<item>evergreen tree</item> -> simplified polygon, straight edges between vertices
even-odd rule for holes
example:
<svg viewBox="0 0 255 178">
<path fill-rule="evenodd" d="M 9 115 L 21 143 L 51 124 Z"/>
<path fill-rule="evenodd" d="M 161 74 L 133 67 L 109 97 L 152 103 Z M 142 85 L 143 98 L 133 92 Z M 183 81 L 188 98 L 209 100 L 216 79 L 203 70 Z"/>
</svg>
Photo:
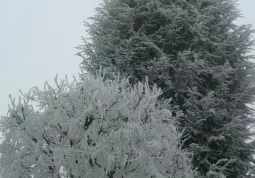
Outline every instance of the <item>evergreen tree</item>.
<svg viewBox="0 0 255 178">
<path fill-rule="evenodd" d="M 253 156 L 254 152 L 254 142 L 247 143 L 247 139 L 254 135 L 248 128 L 254 121 L 251 108 L 246 105 L 252 102 L 255 91 L 253 82 L 254 74 L 254 65 L 250 61 L 249 53 L 253 44 L 251 37 L 252 31 L 250 25 L 236 25 L 235 20 L 241 16 L 235 0 L 105 0 L 96 10 L 96 15 L 90 18 L 91 22 L 84 23 L 90 38 L 83 40 L 85 44 L 78 46 L 79 54 L 83 59 L 81 66 L 83 70 L 93 74 L 102 66 L 112 72 L 121 72 L 122 76 L 130 76 L 130 82 L 142 81 L 147 75 L 151 84 L 155 83 L 162 88 L 164 98 L 172 98 L 171 104 L 178 107 L 185 115 L 179 120 L 180 129 L 185 128 L 185 134 L 190 134 L 183 148 L 189 148 L 195 152 L 193 163 L 201 173 L 209 177 L 215 177 L 221 172 L 232 177 L 248 177 L 247 172 L 254 168 L 251 163 L 255 163 Z"/>
</svg>

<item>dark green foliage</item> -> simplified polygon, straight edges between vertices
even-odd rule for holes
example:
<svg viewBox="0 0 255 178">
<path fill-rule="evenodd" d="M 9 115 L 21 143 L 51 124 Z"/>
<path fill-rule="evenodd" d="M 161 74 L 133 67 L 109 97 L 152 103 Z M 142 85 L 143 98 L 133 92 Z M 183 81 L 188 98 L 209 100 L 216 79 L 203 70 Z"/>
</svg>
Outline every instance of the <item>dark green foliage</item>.
<svg viewBox="0 0 255 178">
<path fill-rule="evenodd" d="M 198 168 L 201 173 L 210 177 L 216 177 L 216 173 L 230 173 L 228 169 L 235 170 L 231 177 L 246 177 L 246 173 L 253 169 L 251 162 L 255 163 L 254 155 L 254 142 L 247 143 L 247 139 L 254 135 L 248 128 L 254 121 L 251 109 L 246 104 L 252 102 L 255 93 L 254 82 L 254 64 L 249 61 L 253 57 L 248 55 L 253 44 L 251 37 L 252 31 L 250 25 L 237 26 L 234 22 L 240 15 L 235 1 L 231 0 L 110 0 L 104 2 L 97 10 L 97 14 L 92 19 L 92 23 L 86 23 L 87 31 L 92 38 L 84 40 L 84 44 L 79 47 L 79 54 L 83 59 L 82 67 L 85 71 L 95 74 L 101 65 L 111 72 L 120 72 L 122 76 L 131 76 L 131 82 L 142 81 L 147 75 L 151 84 L 155 83 L 162 88 L 164 98 L 172 98 L 172 105 L 177 106 L 185 114 L 180 119 L 180 129 L 186 128 L 185 133 L 190 134 L 184 147 L 195 152 L 193 163 Z"/>
</svg>

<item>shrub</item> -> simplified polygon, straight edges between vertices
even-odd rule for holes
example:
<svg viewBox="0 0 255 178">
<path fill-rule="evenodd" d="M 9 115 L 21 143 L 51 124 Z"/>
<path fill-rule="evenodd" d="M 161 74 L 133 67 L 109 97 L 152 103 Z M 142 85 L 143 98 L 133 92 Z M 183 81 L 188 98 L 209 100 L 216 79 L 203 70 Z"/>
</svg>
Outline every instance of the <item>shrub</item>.
<svg viewBox="0 0 255 178">
<path fill-rule="evenodd" d="M 192 170 L 191 165 L 192 154 L 181 149 L 180 138 L 182 134 L 178 132 L 175 126 L 175 119 L 165 107 L 170 100 L 157 100 L 158 96 L 162 93 L 155 85 L 151 90 L 147 83 L 137 83 L 134 87 L 130 86 L 127 79 L 105 80 L 100 71 L 96 77 L 90 77 L 81 82 L 76 81 L 69 83 L 67 79 L 59 83 L 56 77 L 56 89 L 46 83 L 43 91 L 35 87 L 22 97 L 17 104 L 13 98 L 8 117 L 3 117 L 1 124 L 1 130 L 4 135 L 4 140 L 0 145 L 1 160 L 0 165 L 1 175 L 5 177 L 20 178 L 44 177 L 71 178 L 89 178 L 102 177 L 115 178 L 148 177 L 191 178 L 196 176 L 196 171 Z"/>
</svg>

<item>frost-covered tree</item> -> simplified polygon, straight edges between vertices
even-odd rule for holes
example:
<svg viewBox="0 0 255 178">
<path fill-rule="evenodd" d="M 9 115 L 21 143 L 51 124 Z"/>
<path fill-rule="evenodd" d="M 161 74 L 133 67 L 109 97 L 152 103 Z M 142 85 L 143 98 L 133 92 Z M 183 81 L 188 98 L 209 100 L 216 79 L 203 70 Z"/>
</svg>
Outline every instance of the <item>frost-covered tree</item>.
<svg viewBox="0 0 255 178">
<path fill-rule="evenodd" d="M 60 82 L 56 79 L 56 89 L 46 83 L 44 90 L 34 88 L 17 102 L 13 100 L 7 117 L 3 117 L 1 121 L 1 130 L 5 139 L 0 145 L 0 176 L 7 178 L 139 178 L 193 178 L 198 175 L 192 168 L 192 154 L 181 149 L 182 143 L 181 139 L 182 133 L 178 132 L 175 126 L 176 119 L 166 107 L 169 100 L 157 100 L 158 96 L 163 92 L 155 86 L 151 89 L 147 83 L 138 83 L 132 88 L 127 79 L 105 80 L 100 73 L 97 78 L 91 77 L 81 82 L 69 83 L 66 79 Z"/>
<path fill-rule="evenodd" d="M 221 168 L 229 168 L 230 177 L 246 177 L 246 173 L 253 168 L 251 162 L 255 163 L 253 156 L 254 152 L 254 142 L 246 142 L 253 134 L 248 127 L 254 123 L 251 110 L 246 104 L 252 102 L 255 93 L 254 82 L 254 64 L 250 62 L 249 52 L 253 44 L 251 37 L 252 31 L 250 25 L 236 25 L 235 20 L 241 16 L 235 0 L 106 0 L 96 10 L 96 15 L 90 19 L 91 21 L 84 23 L 90 38 L 84 40 L 84 44 L 79 47 L 79 54 L 83 59 L 81 67 L 86 71 L 93 74 L 101 65 L 112 72 L 120 71 L 122 76 L 131 76 L 130 82 L 142 81 L 147 75 L 150 84 L 155 83 L 162 88 L 163 93 L 162 97 L 172 98 L 171 104 L 178 107 L 185 114 L 180 121 L 180 128 L 186 127 L 185 133 L 190 135 L 184 147 L 191 149 L 195 152 L 193 163 L 203 174 L 209 177 L 217 172 L 222 172 Z"/>
</svg>

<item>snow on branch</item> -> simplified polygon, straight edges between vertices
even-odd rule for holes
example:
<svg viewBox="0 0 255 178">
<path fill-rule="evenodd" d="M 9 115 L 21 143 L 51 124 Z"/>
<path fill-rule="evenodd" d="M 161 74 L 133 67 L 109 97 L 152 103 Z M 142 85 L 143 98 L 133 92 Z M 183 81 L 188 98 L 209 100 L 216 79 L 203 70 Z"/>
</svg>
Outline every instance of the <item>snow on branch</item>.
<svg viewBox="0 0 255 178">
<path fill-rule="evenodd" d="M 0 145 L 0 174 L 4 177 L 18 178 L 22 177 L 31 178 L 43 177 L 66 178 L 79 178 L 83 177 L 90 178 L 105 178 L 138 177 L 143 178 L 147 177 L 166 178 L 192 178 L 196 176 L 196 172 L 191 167 L 192 154 L 181 149 L 180 134 L 174 125 L 175 119 L 166 108 L 166 101 L 160 101 L 156 98 L 163 92 L 158 88 L 149 86 L 148 81 L 144 83 L 137 83 L 134 87 L 130 86 L 127 78 L 120 80 L 117 75 L 114 81 L 105 79 L 100 69 L 96 78 L 91 77 L 81 82 L 69 83 L 67 79 L 60 82 L 56 79 L 56 89 L 46 83 L 44 89 L 33 88 L 28 94 L 23 94 L 23 98 L 16 104 L 14 99 L 10 108 L 8 117 L 2 118 L 1 129 L 4 135 L 4 140 Z M 33 109 L 39 107 L 40 109 Z"/>
</svg>

